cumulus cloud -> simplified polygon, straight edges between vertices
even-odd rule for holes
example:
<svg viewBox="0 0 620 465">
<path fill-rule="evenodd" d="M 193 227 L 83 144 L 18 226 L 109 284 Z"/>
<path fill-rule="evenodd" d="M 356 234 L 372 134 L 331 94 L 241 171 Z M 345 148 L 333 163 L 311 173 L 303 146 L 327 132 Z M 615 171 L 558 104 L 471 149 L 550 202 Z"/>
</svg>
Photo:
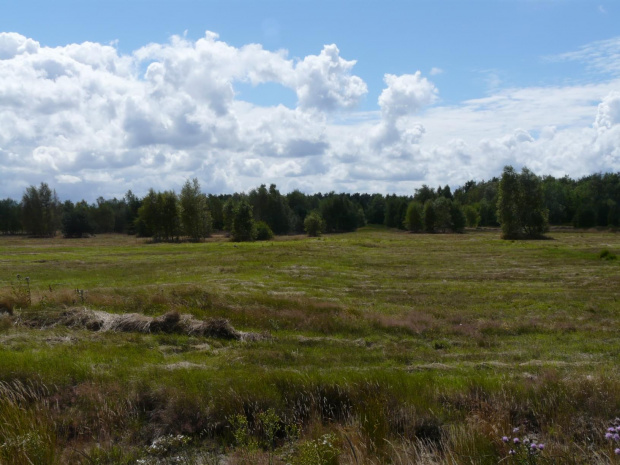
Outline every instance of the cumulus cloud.
<svg viewBox="0 0 620 465">
<path fill-rule="evenodd" d="M 304 108 L 312 108 L 330 111 L 340 107 L 349 108 L 356 106 L 360 100 L 367 92 L 367 87 L 363 80 L 357 76 L 351 76 L 351 71 L 356 61 L 347 61 L 340 57 L 339 50 L 336 45 L 326 45 L 318 56 L 309 56 L 297 64 L 295 68 L 296 80 L 295 84 L 300 106 Z"/>
<path fill-rule="evenodd" d="M 384 75 L 384 80 L 388 87 L 382 91 L 378 101 L 383 117 L 388 120 L 395 120 L 400 117 L 415 113 L 423 107 L 432 103 L 436 100 L 437 90 L 435 86 L 425 78 L 422 77 L 419 71 L 414 74 L 407 74 L 399 76 L 388 74 Z"/>
<path fill-rule="evenodd" d="M 615 125 L 620 124 L 620 92 L 612 92 L 605 97 L 598 107 L 598 111 L 594 125 L 598 129 L 603 131 L 611 128 Z"/>
<path fill-rule="evenodd" d="M 18 55 L 26 53 L 28 54 L 35 53 L 39 50 L 39 43 L 33 40 L 16 33 L 12 33 L 0 33 L 0 60 L 3 60 L 13 58 Z"/>
<path fill-rule="evenodd" d="M 503 88 L 484 97 L 449 106 L 437 106 L 438 90 L 423 74 L 384 75 L 385 87 L 378 98 L 376 112 L 354 110 L 369 91 L 365 82 L 354 74 L 355 60 L 345 59 L 336 45 L 325 45 L 312 55 L 290 59 L 286 51 L 270 51 L 255 43 L 235 48 L 209 31 L 197 41 L 174 35 L 167 43 L 146 45 L 129 54 L 121 54 L 114 46 L 89 42 L 49 48 L 17 33 L 0 33 L 0 197 L 20 198 L 24 187 L 44 181 L 57 186 L 58 193 L 75 199 L 120 196 L 129 188 L 141 195 L 149 188 L 178 189 L 187 178 L 197 176 L 207 192 L 246 191 L 261 183 L 276 182 L 283 192 L 296 188 L 312 191 L 355 190 L 408 193 L 421 184 L 456 184 L 497 175 L 505 164 L 526 165 L 540 173 L 577 175 L 620 169 L 620 80 L 612 79 L 591 84 L 549 87 Z M 256 86 L 272 82 L 296 92 L 297 107 L 259 106 L 241 99 L 235 87 L 241 82 Z M 574 58 L 605 49 L 610 57 L 616 42 L 583 47 Z"/>
<path fill-rule="evenodd" d="M 376 179 L 391 179 L 395 181 L 402 181 L 408 172 L 414 181 L 418 179 L 424 170 L 420 168 L 424 158 L 419 145 L 426 131 L 424 126 L 418 122 L 414 122 L 408 117 L 436 100 L 437 90 L 435 86 L 418 72 L 414 74 L 406 74 L 398 76 L 390 74 L 384 75 L 384 81 L 387 86 L 378 97 L 378 104 L 381 109 L 381 121 L 367 131 L 367 139 L 361 142 L 362 146 L 358 148 L 358 152 L 374 153 L 373 164 L 361 170 L 353 170 L 358 176 L 366 178 L 374 171 Z M 393 161 L 399 159 L 399 164 Z M 368 174 L 364 174 L 369 167 Z M 405 168 L 409 163 L 411 167 Z"/>
</svg>

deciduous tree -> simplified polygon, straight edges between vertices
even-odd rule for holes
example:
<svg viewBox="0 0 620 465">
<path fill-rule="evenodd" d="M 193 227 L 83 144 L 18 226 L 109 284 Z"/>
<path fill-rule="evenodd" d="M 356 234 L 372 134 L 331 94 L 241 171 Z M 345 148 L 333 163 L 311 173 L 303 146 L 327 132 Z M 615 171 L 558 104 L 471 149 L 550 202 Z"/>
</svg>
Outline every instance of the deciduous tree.
<svg viewBox="0 0 620 465">
<path fill-rule="evenodd" d="M 408 206 L 405 219 L 405 228 L 412 232 L 420 232 L 423 228 L 423 205 L 416 201 L 411 201 Z"/>
<path fill-rule="evenodd" d="M 27 188 L 22 198 L 22 222 L 25 230 L 30 234 L 36 236 L 54 236 L 59 228 L 61 221 L 61 206 L 55 191 L 51 190 L 46 183 L 41 183 L 40 187 L 31 186 Z"/>
<path fill-rule="evenodd" d="M 200 190 L 200 185 L 198 179 L 194 178 L 191 182 L 188 179 L 182 188 L 179 200 L 180 202 L 180 216 L 183 233 L 193 240 L 197 241 L 210 235 L 212 227 L 212 219 L 208 207 L 208 202 L 206 197 Z"/>
<path fill-rule="evenodd" d="M 502 229 L 502 237 L 511 239 L 540 237 L 548 229 L 548 211 L 545 207 L 541 179 L 525 167 L 519 175 L 512 166 L 506 166 L 500 179 L 497 213 Z"/>
</svg>

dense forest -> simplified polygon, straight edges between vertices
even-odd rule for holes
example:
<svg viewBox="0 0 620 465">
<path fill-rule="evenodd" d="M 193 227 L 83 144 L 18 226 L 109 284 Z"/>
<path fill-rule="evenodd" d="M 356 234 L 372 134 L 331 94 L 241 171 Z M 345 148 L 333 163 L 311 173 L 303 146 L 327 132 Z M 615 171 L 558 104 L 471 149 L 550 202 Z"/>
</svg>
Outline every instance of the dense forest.
<svg viewBox="0 0 620 465">
<path fill-rule="evenodd" d="M 311 235 L 318 235 L 322 232 L 349 232 L 366 224 L 381 224 L 414 232 L 462 232 L 465 227 L 503 227 L 504 237 L 535 236 L 543 233 L 549 225 L 570 225 L 580 228 L 620 226 L 620 173 L 594 174 L 574 180 L 569 177 L 537 176 L 525 167 L 520 174 L 506 166 L 502 175 L 486 181 L 469 181 L 452 191 L 449 185 L 434 188 L 424 185 L 409 196 L 356 193 L 325 193 L 305 194 L 297 190 L 283 195 L 275 185 L 261 185 L 247 193 L 219 195 L 205 194 L 196 179 L 186 182 L 179 192 L 151 190 L 141 199 L 130 190 L 122 199 L 97 198 L 96 203 L 61 201 L 54 190 L 46 184 L 28 187 L 19 201 L 11 198 L 0 200 L 0 233 L 48 237 L 60 231 L 66 237 L 81 237 L 102 233 L 134 234 L 158 241 L 200 240 L 211 235 L 213 231 L 225 231 L 236 241 L 268 239 L 276 235 L 306 232 Z"/>
</svg>

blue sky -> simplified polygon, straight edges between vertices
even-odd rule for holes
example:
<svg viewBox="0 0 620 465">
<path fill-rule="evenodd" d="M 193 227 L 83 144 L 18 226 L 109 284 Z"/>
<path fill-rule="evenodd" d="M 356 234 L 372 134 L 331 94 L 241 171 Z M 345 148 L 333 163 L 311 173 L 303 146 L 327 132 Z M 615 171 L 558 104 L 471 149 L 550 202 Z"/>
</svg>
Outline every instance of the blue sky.
<svg viewBox="0 0 620 465">
<path fill-rule="evenodd" d="M 502 164 L 526 165 L 545 174 L 577 176 L 601 170 L 620 170 L 619 110 L 620 2 L 571 0 L 420 1 L 135 1 L 28 2 L 0 1 L 0 34 L 5 32 L 5 57 L 0 62 L 0 124 L 0 174 L 11 179 L 0 187 L 0 197 L 19 196 L 25 186 L 45 180 L 69 197 L 120 196 L 129 186 L 141 193 L 151 185 L 178 189 L 184 179 L 197 176 L 206 191 L 248 190 L 263 182 L 276 182 L 282 189 L 364 191 L 411 193 L 423 183 L 457 185 L 470 178 L 480 179 L 499 174 Z M 184 66 L 202 71 L 190 80 L 173 74 Z M 109 51 L 114 52 L 105 71 L 93 64 Z M 207 48 L 210 62 L 197 52 L 201 45 Z M 218 38 L 206 40 L 205 31 L 215 32 Z M 261 47 L 248 50 L 248 43 Z"/>
</svg>

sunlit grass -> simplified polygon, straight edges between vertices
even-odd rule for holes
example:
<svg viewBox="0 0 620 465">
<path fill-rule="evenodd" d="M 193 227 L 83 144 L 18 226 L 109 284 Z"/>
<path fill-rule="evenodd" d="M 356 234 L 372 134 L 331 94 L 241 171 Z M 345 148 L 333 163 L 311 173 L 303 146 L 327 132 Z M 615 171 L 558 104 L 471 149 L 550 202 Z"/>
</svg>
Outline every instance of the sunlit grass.
<svg viewBox="0 0 620 465">
<path fill-rule="evenodd" d="M 0 381 L 44 384 L 48 393 L 41 405 L 57 425 L 53 436 L 74 463 L 83 455 L 69 455 L 72 448 L 91 450 L 93 441 L 108 445 L 110 458 L 118 444 L 125 444 L 133 459 L 146 452 L 141 448 L 162 434 L 185 434 L 216 448 L 233 443 L 227 418 L 242 412 L 249 417 L 273 407 L 284 423 L 300 422 L 308 439 L 336 430 L 347 447 L 378 463 L 423 453 L 415 438 L 432 440 L 437 455 L 443 447 L 461 453 L 491 454 L 490 464 L 500 460 L 501 447 L 493 442 L 496 430 L 526 421 L 554 441 L 562 454 L 602 447 L 591 433 L 620 412 L 619 376 L 620 262 L 600 259 L 600 251 L 620 252 L 620 236 L 603 232 L 551 232 L 551 240 L 514 242 L 500 240 L 498 231 L 472 231 L 462 235 L 416 235 L 369 226 L 355 233 L 314 238 L 288 237 L 261 243 L 229 243 L 219 238 L 196 244 L 151 244 L 128 236 L 102 236 L 81 240 L 0 237 L 0 297 L 11 297 L 17 274 L 30 277 L 33 307 L 15 310 L 14 323 L 26 319 L 28 312 L 57 312 L 74 307 L 157 316 L 173 310 L 200 318 L 225 317 L 239 330 L 263 334 L 254 342 L 229 341 L 178 334 L 150 334 L 99 332 L 60 327 L 34 328 L 3 323 L 0 329 Z"/>
</svg>

